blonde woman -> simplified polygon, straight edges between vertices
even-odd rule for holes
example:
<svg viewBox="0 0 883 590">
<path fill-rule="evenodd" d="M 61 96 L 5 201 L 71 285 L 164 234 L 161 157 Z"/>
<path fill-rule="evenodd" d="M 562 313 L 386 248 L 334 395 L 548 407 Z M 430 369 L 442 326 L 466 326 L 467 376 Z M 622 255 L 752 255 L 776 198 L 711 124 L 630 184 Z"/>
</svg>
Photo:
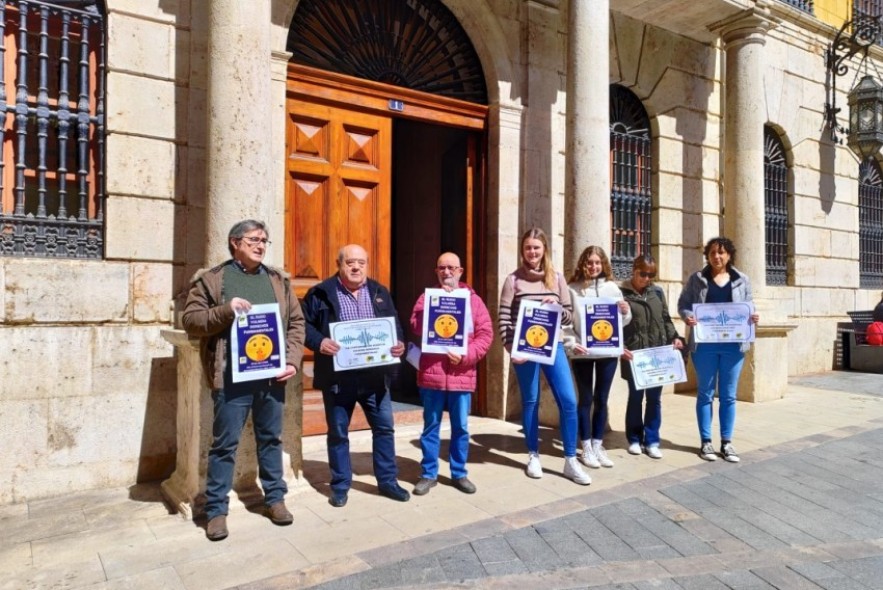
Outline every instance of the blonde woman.
<svg viewBox="0 0 883 590">
<path fill-rule="evenodd" d="M 523 429 L 529 454 L 526 473 L 529 477 L 540 478 L 543 474 L 539 453 L 538 426 L 540 385 L 539 374 L 541 369 L 551 389 L 560 412 L 561 436 L 565 455 L 564 476 L 581 485 L 590 485 L 591 479 L 583 470 L 576 457 L 577 417 L 576 399 L 570 370 L 563 344 L 559 341 L 554 365 L 542 365 L 536 362 L 513 358 L 512 363 L 521 390 Z M 560 304 L 564 309 L 562 325 L 569 325 L 572 320 L 572 307 L 568 288 L 563 276 L 554 270 L 545 233 L 536 227 L 523 234 L 520 244 L 521 266 L 505 278 L 501 294 L 499 310 L 499 328 L 506 350 L 511 353 L 518 314 L 522 301 L 527 300 Z"/>
</svg>

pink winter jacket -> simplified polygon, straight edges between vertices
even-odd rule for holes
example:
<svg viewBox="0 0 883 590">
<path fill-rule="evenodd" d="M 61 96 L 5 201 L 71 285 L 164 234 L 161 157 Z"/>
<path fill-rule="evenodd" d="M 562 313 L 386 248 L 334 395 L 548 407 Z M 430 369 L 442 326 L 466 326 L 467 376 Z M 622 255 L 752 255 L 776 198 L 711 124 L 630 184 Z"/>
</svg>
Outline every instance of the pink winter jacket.
<svg viewBox="0 0 883 590">
<path fill-rule="evenodd" d="M 458 365 L 453 365 L 445 354 L 421 353 L 420 364 L 417 381 L 419 387 L 449 391 L 463 391 L 474 392 L 476 387 L 477 365 L 487 353 L 493 341 L 493 324 L 485 304 L 469 285 L 461 282 L 458 287 L 469 289 L 471 296 L 470 303 L 473 322 L 473 331 L 469 334 L 467 352 Z M 421 294 L 414 306 L 410 320 L 411 331 L 415 336 L 422 337 L 424 302 L 425 294 Z"/>
</svg>

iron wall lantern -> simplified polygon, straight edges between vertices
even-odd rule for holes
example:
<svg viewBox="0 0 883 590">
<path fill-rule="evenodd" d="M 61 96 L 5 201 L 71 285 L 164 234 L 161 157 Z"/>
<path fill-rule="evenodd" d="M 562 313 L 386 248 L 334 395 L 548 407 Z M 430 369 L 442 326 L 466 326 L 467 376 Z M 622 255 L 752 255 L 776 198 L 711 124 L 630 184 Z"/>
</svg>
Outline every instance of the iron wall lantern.
<svg viewBox="0 0 883 590">
<path fill-rule="evenodd" d="M 860 158 L 864 159 L 877 153 L 883 145 L 883 87 L 869 75 L 865 75 L 859 83 L 848 93 L 850 130 L 837 124 L 837 115 L 841 109 L 836 106 L 837 95 L 836 86 L 837 77 L 846 74 L 848 70 L 846 61 L 861 52 L 863 54 L 859 66 L 867 60 L 869 48 L 881 38 L 883 16 L 873 17 L 864 17 L 844 23 L 837 35 L 826 51 L 826 100 L 824 116 L 826 126 L 829 130 L 831 139 L 836 143 L 843 143 L 838 134 L 847 135 L 847 144 Z"/>
<path fill-rule="evenodd" d="M 850 92 L 848 96 L 848 102 L 850 114 L 850 128 L 847 135 L 847 146 L 863 160 L 876 154 L 883 145 L 883 88 L 871 75 L 866 75 Z"/>
</svg>

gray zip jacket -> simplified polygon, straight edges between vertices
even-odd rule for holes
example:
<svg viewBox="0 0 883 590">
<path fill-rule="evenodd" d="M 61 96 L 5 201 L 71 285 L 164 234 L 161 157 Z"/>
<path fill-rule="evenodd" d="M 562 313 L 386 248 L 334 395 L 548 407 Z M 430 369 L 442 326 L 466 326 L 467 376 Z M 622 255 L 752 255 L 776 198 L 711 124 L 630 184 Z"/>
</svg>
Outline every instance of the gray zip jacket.
<svg viewBox="0 0 883 590">
<path fill-rule="evenodd" d="M 678 300 L 678 311 L 681 318 L 685 320 L 693 315 L 693 305 L 697 303 L 705 303 L 710 277 L 710 267 L 706 265 L 702 270 L 690 275 Z M 733 302 L 753 302 L 752 290 L 748 276 L 731 265 L 729 272 L 731 278 Z M 696 344 L 693 331 L 691 328 L 688 341 L 688 348 L 691 352 L 696 350 Z M 741 352 L 747 352 L 750 347 L 750 343 L 745 342 L 740 345 Z"/>
</svg>

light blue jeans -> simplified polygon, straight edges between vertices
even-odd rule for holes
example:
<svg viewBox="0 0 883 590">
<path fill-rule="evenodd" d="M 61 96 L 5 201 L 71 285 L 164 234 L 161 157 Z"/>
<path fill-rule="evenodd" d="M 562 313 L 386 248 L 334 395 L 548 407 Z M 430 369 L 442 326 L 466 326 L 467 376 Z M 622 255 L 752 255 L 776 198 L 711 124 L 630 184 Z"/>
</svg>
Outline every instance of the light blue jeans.
<svg viewBox="0 0 883 590">
<path fill-rule="evenodd" d="M 551 389 L 559 409 L 561 434 L 565 457 L 576 457 L 577 419 L 577 403 L 570 366 L 563 345 L 559 342 L 554 365 L 545 365 L 530 361 L 520 364 L 513 364 L 521 392 L 523 409 L 522 414 L 523 427 L 528 451 L 536 454 L 539 448 L 538 431 L 539 399 L 540 391 L 539 374 L 541 369 Z"/>
<path fill-rule="evenodd" d="M 440 426 L 444 411 L 448 410 L 451 427 L 451 439 L 449 447 L 449 460 L 452 479 L 457 480 L 467 476 L 466 463 L 468 458 L 469 436 L 467 421 L 471 406 L 471 391 L 448 391 L 425 388 L 419 389 L 423 405 L 424 428 L 420 440 L 423 457 L 421 463 L 421 478 L 436 480 L 438 476 L 438 465 L 440 445 Z"/>
<path fill-rule="evenodd" d="M 740 345 L 736 343 L 706 343 L 697 345 L 697 349 L 691 354 L 697 375 L 697 394 L 696 409 L 699 431 L 702 442 L 710 442 L 712 438 L 713 400 L 716 388 L 718 390 L 719 404 L 719 418 L 721 439 L 727 441 L 732 440 L 735 419 L 737 386 L 744 360 L 744 353 L 740 351 Z"/>
</svg>

